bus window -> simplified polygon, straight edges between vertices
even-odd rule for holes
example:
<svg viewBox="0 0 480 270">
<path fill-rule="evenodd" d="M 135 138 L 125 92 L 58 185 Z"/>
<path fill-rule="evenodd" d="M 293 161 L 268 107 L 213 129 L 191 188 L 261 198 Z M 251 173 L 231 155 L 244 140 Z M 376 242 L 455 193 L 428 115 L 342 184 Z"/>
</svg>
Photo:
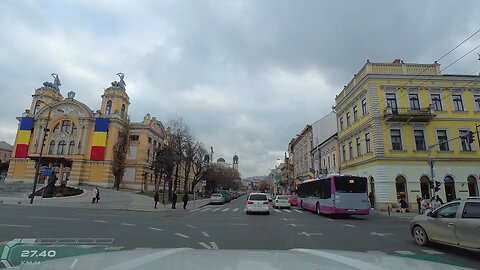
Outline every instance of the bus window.
<svg viewBox="0 0 480 270">
<path fill-rule="evenodd" d="M 358 177 L 335 177 L 334 182 L 335 184 L 335 188 L 337 193 L 365 193 L 366 191 L 366 186 L 367 182 L 366 178 Z"/>
</svg>

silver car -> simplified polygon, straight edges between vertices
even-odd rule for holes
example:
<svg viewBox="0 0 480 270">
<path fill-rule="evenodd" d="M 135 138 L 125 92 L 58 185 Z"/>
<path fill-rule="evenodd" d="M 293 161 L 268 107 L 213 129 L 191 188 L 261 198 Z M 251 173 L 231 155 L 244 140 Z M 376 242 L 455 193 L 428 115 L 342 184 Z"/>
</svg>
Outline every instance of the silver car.
<svg viewBox="0 0 480 270">
<path fill-rule="evenodd" d="M 471 197 L 466 199 L 461 199 L 452 201 L 431 212 L 414 217 L 410 225 L 411 233 L 417 243 L 423 246 L 427 245 L 430 241 L 462 248 L 479 252 L 480 248 L 480 197 Z"/>
<path fill-rule="evenodd" d="M 249 214 L 255 212 L 259 212 L 263 213 L 270 214 L 270 208 L 268 199 L 266 194 L 261 193 L 252 193 L 248 196 L 246 208 L 246 213 Z"/>
<path fill-rule="evenodd" d="M 225 202 L 225 200 L 223 196 L 221 196 L 223 195 L 219 193 L 215 193 L 211 195 L 210 200 L 210 204 L 224 204 Z"/>
</svg>

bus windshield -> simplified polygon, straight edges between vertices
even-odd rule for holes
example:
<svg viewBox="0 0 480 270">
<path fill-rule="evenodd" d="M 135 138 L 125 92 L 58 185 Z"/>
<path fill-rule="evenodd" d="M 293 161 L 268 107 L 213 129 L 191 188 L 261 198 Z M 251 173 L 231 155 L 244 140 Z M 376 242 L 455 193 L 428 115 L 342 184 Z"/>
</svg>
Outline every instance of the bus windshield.
<svg viewBox="0 0 480 270">
<path fill-rule="evenodd" d="M 367 184 L 367 179 L 362 177 L 358 177 L 340 176 L 341 177 L 336 177 L 334 178 L 335 186 L 336 193 L 364 193 L 366 192 Z"/>
</svg>

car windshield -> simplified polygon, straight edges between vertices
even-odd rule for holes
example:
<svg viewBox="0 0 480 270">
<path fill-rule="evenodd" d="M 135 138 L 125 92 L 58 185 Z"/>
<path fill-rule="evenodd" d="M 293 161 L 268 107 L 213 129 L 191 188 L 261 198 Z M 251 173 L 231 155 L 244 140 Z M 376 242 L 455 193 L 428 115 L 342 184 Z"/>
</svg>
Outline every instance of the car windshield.
<svg viewBox="0 0 480 270">
<path fill-rule="evenodd" d="M 287 268 L 383 268 L 382 260 L 387 261 L 387 268 L 442 270 L 438 265 L 421 264 L 429 262 L 480 269 L 480 256 L 468 253 L 479 250 L 480 181 L 480 0 L 420 0 L 140 0 L 0 0 L 0 268 L 42 267 L 45 261 L 73 259 L 56 268 L 79 270 L 88 262 L 88 269 L 155 268 L 208 269 L 203 262 L 225 269 L 254 269 Z M 101 265 L 93 262 L 96 255 L 114 256 Z M 441 209 L 453 201 L 460 203 L 459 209 Z"/>
</svg>

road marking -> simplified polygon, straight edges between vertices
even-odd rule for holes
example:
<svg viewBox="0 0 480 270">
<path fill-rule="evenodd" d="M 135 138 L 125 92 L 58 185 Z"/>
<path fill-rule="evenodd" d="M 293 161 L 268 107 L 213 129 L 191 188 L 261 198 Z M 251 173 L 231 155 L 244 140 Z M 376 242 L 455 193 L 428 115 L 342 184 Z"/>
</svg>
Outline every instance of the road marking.
<svg viewBox="0 0 480 270">
<path fill-rule="evenodd" d="M 78 261 L 78 258 L 76 258 L 70 267 L 72 269 L 73 269 Z"/>
<path fill-rule="evenodd" d="M 289 213 L 292 213 L 290 210 L 286 209 L 283 210 L 287 212 Z"/>
<path fill-rule="evenodd" d="M 235 217 L 231 219 L 238 220 L 245 220 L 248 218 L 242 217 Z"/>
<path fill-rule="evenodd" d="M 227 209 L 223 209 L 222 212 L 228 211 L 230 208 L 225 208 Z"/>
<path fill-rule="evenodd" d="M 135 250 L 150 250 L 153 248 L 143 247 L 139 247 L 137 248 L 133 249 Z"/>
<path fill-rule="evenodd" d="M 0 226 L 9 227 L 18 227 L 25 228 L 29 228 L 32 226 L 28 225 L 24 225 L 10 224 L 0 224 Z"/>
<path fill-rule="evenodd" d="M 216 208 L 211 210 L 213 211 L 211 212 L 216 212 L 216 211 L 220 210 L 220 208 Z"/>
<path fill-rule="evenodd" d="M 334 221 L 335 220 L 329 218 L 326 220 L 330 221 Z"/>
<path fill-rule="evenodd" d="M 185 226 L 195 229 L 198 227 L 188 224 L 190 225 L 187 225 Z"/>
<path fill-rule="evenodd" d="M 206 208 L 200 211 L 201 212 L 205 212 L 210 210 L 210 208 Z"/>
<path fill-rule="evenodd" d="M 121 246 L 108 246 L 110 247 L 106 247 L 105 250 L 109 250 L 114 251 L 121 250 L 125 247 Z"/>
<path fill-rule="evenodd" d="M 148 227 L 148 229 L 159 231 L 165 231 L 163 229 L 159 228 L 152 227 Z"/>
<path fill-rule="evenodd" d="M 379 236 L 384 237 L 384 236 L 393 235 L 393 233 L 381 233 L 371 232 L 370 235 L 375 235 Z"/>
<path fill-rule="evenodd" d="M 366 253 L 377 255 L 388 255 L 384 252 L 380 251 L 366 251 Z"/>
<path fill-rule="evenodd" d="M 352 227 L 357 227 L 355 225 L 349 224 L 344 224 L 341 226 Z"/>
<path fill-rule="evenodd" d="M 277 209 L 272 209 L 277 212 L 281 212 L 281 211 Z"/>
<path fill-rule="evenodd" d="M 403 255 L 414 255 L 415 253 L 408 251 L 395 251 L 395 252 L 400 254 Z"/>
<path fill-rule="evenodd" d="M 201 208 L 197 208 L 197 209 L 190 210 L 190 212 L 194 212 L 200 210 L 201 210 Z"/>
<path fill-rule="evenodd" d="M 40 219 L 44 219 L 61 220 L 73 220 L 78 221 L 81 219 L 73 218 L 68 218 L 54 217 L 50 217 L 34 216 L 29 216 L 29 218 Z"/>
<path fill-rule="evenodd" d="M 423 252 L 433 255 L 441 255 L 445 253 L 434 250 L 422 250 Z"/>
<path fill-rule="evenodd" d="M 287 221 L 295 220 L 296 219 L 292 219 L 282 218 L 282 220 Z"/>
<path fill-rule="evenodd" d="M 206 249 L 210 250 L 214 249 L 212 250 L 217 250 L 219 249 L 216 243 L 214 242 L 210 242 L 211 246 L 210 246 L 207 244 L 203 242 L 200 242 L 198 243 Z"/>
<path fill-rule="evenodd" d="M 177 233 L 175 233 L 175 235 L 185 238 L 189 238 L 189 236 L 183 234 Z"/>
<path fill-rule="evenodd" d="M 287 226 L 293 226 L 291 227 L 302 226 L 306 226 L 303 224 L 296 224 L 290 223 L 292 224 L 287 224 Z"/>
<path fill-rule="evenodd" d="M 304 213 L 302 211 L 295 209 L 293 210 L 299 213 Z"/>
<path fill-rule="evenodd" d="M 109 223 L 107 221 L 99 220 L 93 220 L 93 222 L 102 223 Z"/>
<path fill-rule="evenodd" d="M 201 233 L 206 237 L 209 237 L 209 234 L 205 232 L 202 231 Z"/>
<path fill-rule="evenodd" d="M 239 210 L 239 208 L 236 208 L 232 211 L 235 212 Z"/>
<path fill-rule="evenodd" d="M 309 237 L 313 235 L 314 236 L 319 236 L 324 234 L 322 233 L 311 233 L 303 232 L 301 233 L 297 233 L 300 235 L 304 235 Z"/>
<path fill-rule="evenodd" d="M 76 214 L 74 215 L 83 216 L 97 216 L 110 217 L 114 217 L 119 215 L 104 214 Z"/>
<path fill-rule="evenodd" d="M 237 226 L 245 226 L 249 224 L 244 223 L 228 223 L 228 225 Z"/>
<path fill-rule="evenodd" d="M 136 226 L 136 224 L 125 223 L 121 223 L 121 225 L 128 226 Z"/>
</svg>

